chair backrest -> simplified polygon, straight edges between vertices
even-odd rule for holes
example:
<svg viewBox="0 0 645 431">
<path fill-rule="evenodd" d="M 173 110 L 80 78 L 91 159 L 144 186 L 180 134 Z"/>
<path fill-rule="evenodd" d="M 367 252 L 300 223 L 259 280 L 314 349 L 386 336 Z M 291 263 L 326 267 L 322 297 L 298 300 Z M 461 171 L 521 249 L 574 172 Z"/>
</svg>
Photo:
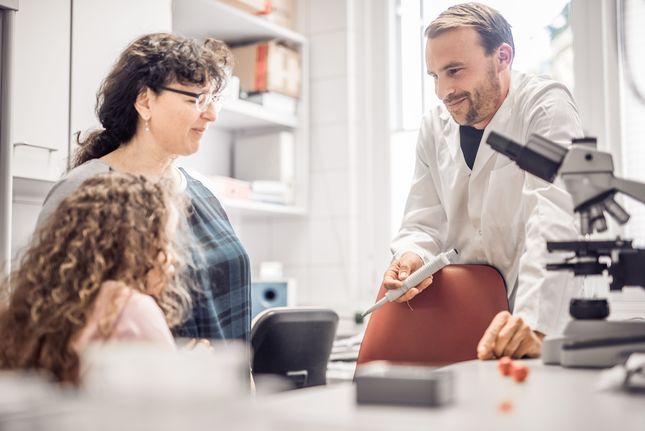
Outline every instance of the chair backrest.
<svg viewBox="0 0 645 431">
<path fill-rule="evenodd" d="M 289 378 L 296 388 L 326 384 L 326 374 L 327 366 L 338 324 L 338 315 L 332 309 L 312 308 L 279 307 L 266 310 L 259 314 L 254 320 L 251 332 L 251 342 L 253 353 L 253 374 L 276 374 Z"/>
<path fill-rule="evenodd" d="M 448 265 L 435 274 L 431 285 L 407 304 L 394 302 L 386 304 L 373 312 L 368 323 L 358 356 L 357 364 L 378 360 L 406 363 L 421 363 L 431 365 L 442 365 L 476 358 L 476 346 L 495 315 L 502 310 L 508 310 L 508 302 L 505 284 L 502 276 L 494 267 L 483 265 Z M 382 288 L 378 295 L 377 300 L 383 297 L 386 291 Z"/>
</svg>

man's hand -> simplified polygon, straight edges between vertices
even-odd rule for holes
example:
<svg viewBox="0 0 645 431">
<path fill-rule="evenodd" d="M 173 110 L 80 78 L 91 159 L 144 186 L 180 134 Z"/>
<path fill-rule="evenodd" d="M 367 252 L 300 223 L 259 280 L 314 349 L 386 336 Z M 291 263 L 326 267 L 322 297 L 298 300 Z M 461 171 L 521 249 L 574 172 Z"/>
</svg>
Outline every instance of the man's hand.
<svg viewBox="0 0 645 431">
<path fill-rule="evenodd" d="M 484 360 L 498 358 L 505 356 L 509 356 L 513 358 L 519 358 L 524 357 L 535 358 L 540 356 L 544 334 L 533 330 L 518 316 L 513 316 L 507 311 L 502 311 L 496 315 L 482 337 L 477 348 L 477 355 L 480 360 Z"/>
<path fill-rule="evenodd" d="M 406 252 L 399 258 L 393 261 L 386 271 L 383 278 L 382 286 L 389 290 L 401 287 L 403 281 L 411 274 L 423 265 L 423 260 L 417 254 L 410 252 Z M 405 302 L 410 300 L 426 288 L 432 283 L 432 277 L 428 277 L 396 300 L 396 302 Z"/>
</svg>

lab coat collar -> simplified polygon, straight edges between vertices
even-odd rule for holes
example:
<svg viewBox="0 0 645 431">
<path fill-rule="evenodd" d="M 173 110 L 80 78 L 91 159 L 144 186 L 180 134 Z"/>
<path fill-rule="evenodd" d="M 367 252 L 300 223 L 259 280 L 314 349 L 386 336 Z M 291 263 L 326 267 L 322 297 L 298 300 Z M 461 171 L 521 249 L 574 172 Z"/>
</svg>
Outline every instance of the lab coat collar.
<svg viewBox="0 0 645 431">
<path fill-rule="evenodd" d="M 459 125 L 454 120 L 443 103 L 440 107 L 440 113 L 439 117 L 443 126 L 442 134 L 445 138 L 449 152 L 453 161 L 458 157 L 461 150 L 460 146 Z"/>
<path fill-rule="evenodd" d="M 489 145 L 486 142 L 488 136 L 492 130 L 504 129 L 504 124 L 509 121 L 512 114 L 516 92 L 518 78 L 513 71 L 511 75 L 508 93 L 502 104 L 484 130 L 473 168 L 471 178 L 473 178 L 485 171 L 490 171 L 490 169 L 485 169 L 491 158 L 498 153 Z"/>
</svg>

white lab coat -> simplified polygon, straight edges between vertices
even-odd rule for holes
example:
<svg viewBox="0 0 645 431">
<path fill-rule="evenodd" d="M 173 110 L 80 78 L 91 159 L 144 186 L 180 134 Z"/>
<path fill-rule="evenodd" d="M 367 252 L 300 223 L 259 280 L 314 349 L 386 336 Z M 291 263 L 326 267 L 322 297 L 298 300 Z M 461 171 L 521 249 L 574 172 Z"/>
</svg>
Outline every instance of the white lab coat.
<svg viewBox="0 0 645 431">
<path fill-rule="evenodd" d="M 490 131 L 495 131 L 521 144 L 525 144 L 530 133 L 535 133 L 562 144 L 570 144 L 571 138 L 583 136 L 581 124 L 571 93 L 562 85 L 548 79 L 512 72 L 509 92 L 504 102 L 484 131 L 472 171 L 466 165 L 460 146 L 459 127 L 442 104 L 424 116 L 418 139 L 415 172 L 401 228 L 391 245 L 396 257 L 411 250 L 427 261 L 438 253 L 456 247 L 462 263 L 485 263 L 495 266 L 504 276 L 513 313 L 522 317 L 532 329 L 548 334 L 559 334 L 569 319 L 568 310 L 569 299 L 581 292 L 582 282 L 567 272 L 555 272 L 544 269 L 547 262 L 557 260 L 557 256 L 548 254 L 546 240 L 574 240 L 579 236 L 570 196 L 566 191 L 523 171 L 510 159 L 495 151 L 485 142 Z"/>
</svg>

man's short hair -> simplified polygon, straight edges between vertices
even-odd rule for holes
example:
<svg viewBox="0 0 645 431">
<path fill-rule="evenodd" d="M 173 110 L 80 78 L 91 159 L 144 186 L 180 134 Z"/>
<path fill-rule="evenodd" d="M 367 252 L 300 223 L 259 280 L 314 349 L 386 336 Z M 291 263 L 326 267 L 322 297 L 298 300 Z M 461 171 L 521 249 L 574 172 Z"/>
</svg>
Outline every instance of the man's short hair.
<svg viewBox="0 0 645 431">
<path fill-rule="evenodd" d="M 425 36 L 431 39 L 445 32 L 462 27 L 471 27 L 479 34 L 482 46 L 488 56 L 503 43 L 509 44 L 515 53 L 515 49 L 510 25 L 506 19 L 496 10 L 488 6 L 479 3 L 471 2 L 453 6 L 444 11 L 433 21 L 430 24 L 425 31 Z"/>
</svg>

